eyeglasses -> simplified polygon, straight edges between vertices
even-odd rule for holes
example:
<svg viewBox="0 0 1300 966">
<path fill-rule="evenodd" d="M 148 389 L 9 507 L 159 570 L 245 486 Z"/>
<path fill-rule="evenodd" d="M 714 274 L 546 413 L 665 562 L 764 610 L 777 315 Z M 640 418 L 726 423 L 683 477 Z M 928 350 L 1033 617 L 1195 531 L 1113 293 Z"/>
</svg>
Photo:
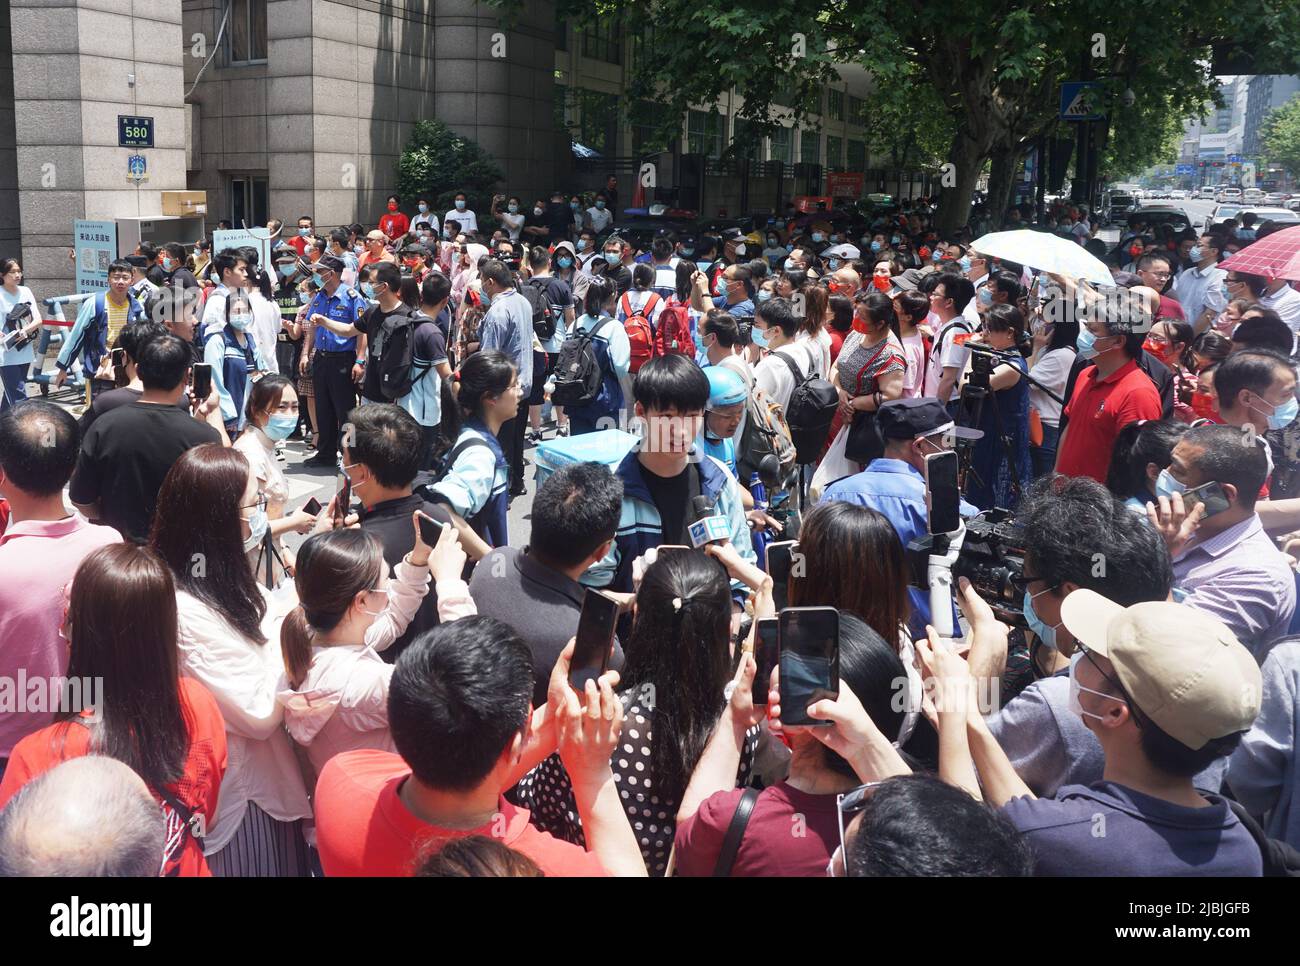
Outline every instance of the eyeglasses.
<svg viewBox="0 0 1300 966">
<path fill-rule="evenodd" d="M 1010 575 L 1007 580 L 1018 593 L 1023 593 L 1027 591 L 1029 584 L 1038 581 L 1043 581 L 1046 579 L 1037 575 L 1031 575 L 1022 573 Z"/>
<path fill-rule="evenodd" d="M 1132 708 L 1132 702 L 1121 684 L 1102 669 L 1092 657 L 1088 647 L 1076 639 L 1075 647 L 1083 656 L 1111 686 L 1115 688 L 1122 700 Z"/>
<path fill-rule="evenodd" d="M 263 491 L 258 491 L 254 504 L 241 505 L 238 509 L 256 509 L 265 510 L 268 505 L 268 499 L 266 495 Z"/>
<path fill-rule="evenodd" d="M 837 819 L 839 834 L 839 846 L 827 866 L 828 876 L 836 877 L 836 856 L 840 858 L 839 868 L 847 877 L 847 852 L 845 846 L 845 831 L 853 816 L 864 809 L 875 789 L 884 783 L 882 780 L 864 784 L 846 793 L 838 794 L 836 798 Z"/>
</svg>

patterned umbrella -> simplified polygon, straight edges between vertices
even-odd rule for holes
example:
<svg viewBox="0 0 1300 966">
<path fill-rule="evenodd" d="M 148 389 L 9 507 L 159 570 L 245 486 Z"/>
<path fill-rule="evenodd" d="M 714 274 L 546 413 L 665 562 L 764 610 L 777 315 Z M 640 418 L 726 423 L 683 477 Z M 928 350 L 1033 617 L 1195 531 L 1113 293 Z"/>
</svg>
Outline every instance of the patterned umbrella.
<svg viewBox="0 0 1300 966">
<path fill-rule="evenodd" d="M 1275 232 L 1247 246 L 1218 264 L 1218 268 L 1262 276 L 1271 281 L 1279 278 L 1294 281 L 1300 280 L 1300 225 Z"/>
</svg>

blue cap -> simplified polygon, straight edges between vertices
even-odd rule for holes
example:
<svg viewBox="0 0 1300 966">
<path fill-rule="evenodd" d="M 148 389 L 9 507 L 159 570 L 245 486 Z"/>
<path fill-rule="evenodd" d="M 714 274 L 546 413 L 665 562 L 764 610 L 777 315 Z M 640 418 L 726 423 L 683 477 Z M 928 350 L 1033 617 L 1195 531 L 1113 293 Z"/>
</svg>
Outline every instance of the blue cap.
<svg viewBox="0 0 1300 966">
<path fill-rule="evenodd" d="M 704 371 L 708 379 L 710 388 L 708 403 L 709 407 L 734 405 L 745 401 L 748 396 L 748 391 L 741 376 L 729 367 L 717 366 L 707 366 Z"/>
</svg>

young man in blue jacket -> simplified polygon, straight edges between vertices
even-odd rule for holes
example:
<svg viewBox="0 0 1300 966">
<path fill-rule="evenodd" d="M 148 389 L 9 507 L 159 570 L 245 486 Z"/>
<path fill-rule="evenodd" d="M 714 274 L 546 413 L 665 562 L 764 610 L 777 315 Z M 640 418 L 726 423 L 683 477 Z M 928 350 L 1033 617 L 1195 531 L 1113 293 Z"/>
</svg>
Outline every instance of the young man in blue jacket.
<svg viewBox="0 0 1300 966">
<path fill-rule="evenodd" d="M 625 487 L 616 539 L 605 557 L 583 574 L 582 583 L 624 593 L 633 591 L 632 562 L 647 550 L 662 544 L 692 544 L 688 529 L 693 520 L 692 508 L 695 496 L 707 497 L 715 515 L 725 518 L 730 541 L 744 559 L 756 562 L 738 482 L 717 459 L 703 454 L 694 444 L 699 436 L 710 391 L 708 377 L 691 359 L 675 354 L 649 359 L 637 374 L 633 387 L 635 414 L 645 424 L 641 442 L 614 471 Z M 733 581 L 739 595 L 741 586 Z"/>
<path fill-rule="evenodd" d="M 61 387 L 67 379 L 68 371 L 80 355 L 85 378 L 91 389 L 91 398 L 115 387 L 111 371 L 101 371 L 108 355 L 108 350 L 124 326 L 146 317 L 143 305 L 129 293 L 133 277 L 131 264 L 116 259 L 108 268 L 108 290 L 94 295 L 81 303 L 77 318 L 58 355 L 54 386 Z"/>
</svg>

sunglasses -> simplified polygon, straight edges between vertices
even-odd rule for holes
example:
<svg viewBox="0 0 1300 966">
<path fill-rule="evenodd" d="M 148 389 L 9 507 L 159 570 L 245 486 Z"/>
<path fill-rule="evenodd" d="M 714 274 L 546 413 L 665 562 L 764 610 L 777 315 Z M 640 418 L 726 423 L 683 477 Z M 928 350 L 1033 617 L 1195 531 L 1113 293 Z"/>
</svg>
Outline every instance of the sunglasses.
<svg viewBox="0 0 1300 966">
<path fill-rule="evenodd" d="M 837 817 L 839 836 L 839 846 L 828 863 L 827 870 L 828 877 L 842 877 L 836 875 L 836 857 L 840 859 L 838 867 L 844 876 L 847 876 L 847 854 L 845 846 L 845 831 L 855 815 L 864 809 L 875 789 L 885 782 L 876 781 L 867 783 L 845 793 L 838 794 L 836 798 Z"/>
</svg>

